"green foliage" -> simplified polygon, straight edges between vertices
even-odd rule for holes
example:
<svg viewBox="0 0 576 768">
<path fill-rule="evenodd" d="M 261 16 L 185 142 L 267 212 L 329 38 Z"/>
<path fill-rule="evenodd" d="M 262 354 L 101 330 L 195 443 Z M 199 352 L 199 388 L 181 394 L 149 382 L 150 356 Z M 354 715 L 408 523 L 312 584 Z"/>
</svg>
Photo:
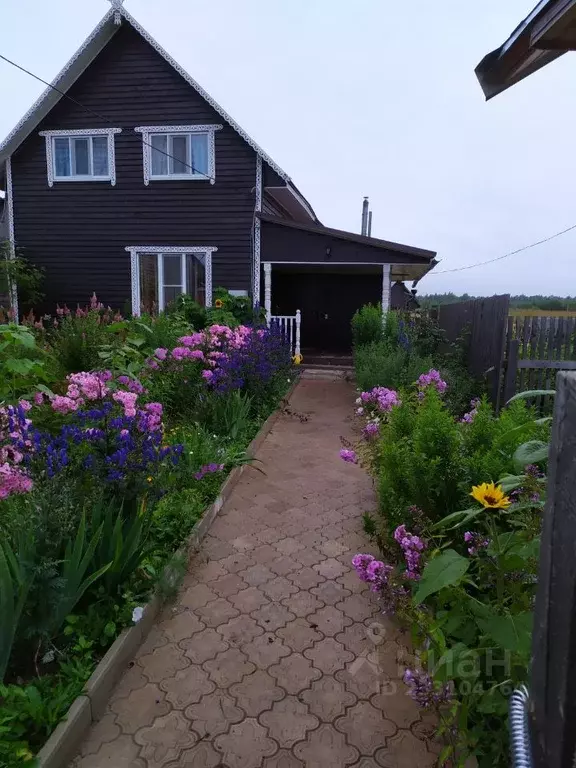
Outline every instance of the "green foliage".
<svg viewBox="0 0 576 768">
<path fill-rule="evenodd" d="M 8 294 L 12 285 L 16 285 L 20 307 L 29 308 L 40 302 L 44 297 L 44 293 L 40 290 L 44 279 L 44 270 L 32 264 L 25 258 L 17 253 L 15 258 L 10 258 L 9 245 L 4 243 L 0 243 L 0 294 Z"/>
<path fill-rule="evenodd" d="M 109 336 L 105 325 L 102 321 L 101 313 L 97 310 L 91 310 L 81 317 L 70 314 L 63 316 L 59 321 L 59 325 L 46 331 L 46 337 L 51 350 L 60 368 L 61 375 L 66 375 L 70 373 L 95 370 L 102 365 L 99 353 L 101 349 L 109 343 Z"/>
<path fill-rule="evenodd" d="M 2 619 L 0 626 L 0 683 L 3 681 L 20 618 L 26 602 L 33 578 L 29 564 L 32 554 L 33 541 L 30 536 L 18 535 L 18 546 L 15 554 L 9 542 L 0 543 L 0 615 Z"/>
<path fill-rule="evenodd" d="M 0 325 L 0 401 L 14 402 L 23 397 L 31 397 L 38 385 L 45 386 L 52 383 L 53 379 L 47 369 L 45 353 L 38 346 L 35 338 L 29 329 L 24 326 L 12 323 L 5 325 Z"/>
<path fill-rule="evenodd" d="M 165 315 L 170 318 L 174 318 L 176 323 L 182 323 L 183 320 L 187 325 L 195 330 L 201 330 L 205 328 L 207 320 L 206 309 L 197 302 L 188 294 L 180 294 L 175 301 L 170 303 L 166 310 Z"/>
<path fill-rule="evenodd" d="M 369 304 L 356 311 L 352 319 L 352 335 L 354 348 L 356 347 L 381 341 L 383 334 L 382 307 Z"/>
<path fill-rule="evenodd" d="M 356 347 L 354 351 L 357 384 L 364 392 L 376 386 L 384 386 L 390 389 L 408 385 L 417 379 L 419 375 L 429 370 L 432 366 L 431 358 L 420 357 L 419 355 L 411 354 L 400 347 L 391 347 L 387 342 L 379 341 Z"/>
<path fill-rule="evenodd" d="M 459 555 L 454 549 L 447 549 L 427 563 L 414 598 L 415 605 L 419 605 L 429 596 L 445 588 L 459 583 L 468 570 L 470 563 L 468 559 Z"/>
</svg>

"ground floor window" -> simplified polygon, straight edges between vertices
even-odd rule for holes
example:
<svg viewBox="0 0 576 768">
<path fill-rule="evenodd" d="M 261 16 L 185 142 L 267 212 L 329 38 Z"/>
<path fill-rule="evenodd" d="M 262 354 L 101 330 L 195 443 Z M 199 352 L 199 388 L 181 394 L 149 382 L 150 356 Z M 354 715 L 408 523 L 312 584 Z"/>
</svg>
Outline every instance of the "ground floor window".
<svg viewBox="0 0 576 768">
<path fill-rule="evenodd" d="M 182 294 L 188 294 L 203 306 L 211 306 L 211 268 L 212 252 L 217 249 L 213 247 L 163 247 L 138 246 L 126 248 L 131 254 L 132 288 L 132 310 L 134 314 L 161 312 Z"/>
</svg>

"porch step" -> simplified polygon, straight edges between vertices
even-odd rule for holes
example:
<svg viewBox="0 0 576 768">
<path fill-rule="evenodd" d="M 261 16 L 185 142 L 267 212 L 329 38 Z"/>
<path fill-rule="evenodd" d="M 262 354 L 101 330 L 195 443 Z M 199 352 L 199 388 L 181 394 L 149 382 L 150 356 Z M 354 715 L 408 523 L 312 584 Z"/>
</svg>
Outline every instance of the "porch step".
<svg viewBox="0 0 576 768">
<path fill-rule="evenodd" d="M 353 359 L 351 355 L 311 354 L 307 355 L 304 350 L 302 366 L 320 368 L 318 369 L 333 367 L 349 369 L 353 368 Z"/>
<path fill-rule="evenodd" d="M 302 365 L 301 378 L 305 379 L 326 380 L 332 380 L 351 379 L 354 375 L 354 369 L 350 367 L 320 366 L 306 366 Z"/>
</svg>

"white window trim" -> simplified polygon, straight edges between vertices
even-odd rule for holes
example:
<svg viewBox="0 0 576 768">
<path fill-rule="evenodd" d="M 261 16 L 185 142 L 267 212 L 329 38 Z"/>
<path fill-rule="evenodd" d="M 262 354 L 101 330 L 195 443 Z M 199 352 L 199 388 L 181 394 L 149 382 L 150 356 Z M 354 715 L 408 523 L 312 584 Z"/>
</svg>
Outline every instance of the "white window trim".
<svg viewBox="0 0 576 768">
<path fill-rule="evenodd" d="M 39 135 L 45 137 L 48 181 L 49 188 L 53 186 L 55 182 L 110 182 L 113 187 L 116 183 L 115 154 L 115 134 L 121 133 L 122 128 L 98 128 L 94 129 L 58 130 L 41 131 Z M 105 176 L 79 176 L 59 177 L 55 175 L 54 162 L 54 138 L 67 138 L 100 136 L 107 135 L 108 159 L 109 174 Z"/>
<path fill-rule="evenodd" d="M 173 126 L 163 125 L 161 126 L 141 126 L 134 128 L 135 132 L 141 133 L 143 141 L 143 162 L 144 184 L 148 186 L 150 181 L 172 181 L 176 180 L 197 181 L 210 181 L 211 185 L 215 183 L 215 132 L 222 129 L 223 125 L 185 125 Z M 174 133 L 206 133 L 208 137 L 208 165 L 207 174 L 186 174 L 153 176 L 151 172 L 152 165 L 151 154 L 151 134 L 172 134 Z"/>
<path fill-rule="evenodd" d="M 131 290 L 132 312 L 133 316 L 139 316 L 141 303 L 140 286 L 140 254 L 192 254 L 203 253 L 205 257 L 205 307 L 212 307 L 212 253 L 218 251 L 217 247 L 211 246 L 169 246 L 147 245 L 131 245 L 124 249 L 130 253 L 131 267 Z M 162 294 L 160 291 L 159 300 L 159 306 L 162 310 Z M 186 286 L 185 271 L 185 265 L 183 271 L 183 285 Z M 161 285 L 161 269 L 159 269 L 158 281 Z"/>
<path fill-rule="evenodd" d="M 6 198 L 5 203 L 7 207 L 8 235 L 8 258 L 12 260 L 16 258 L 15 232 L 14 217 L 13 194 L 13 184 L 11 156 L 6 159 Z M 14 312 L 14 321 L 18 322 L 19 318 L 18 293 L 16 283 L 13 280 L 9 286 L 11 305 Z"/>
</svg>

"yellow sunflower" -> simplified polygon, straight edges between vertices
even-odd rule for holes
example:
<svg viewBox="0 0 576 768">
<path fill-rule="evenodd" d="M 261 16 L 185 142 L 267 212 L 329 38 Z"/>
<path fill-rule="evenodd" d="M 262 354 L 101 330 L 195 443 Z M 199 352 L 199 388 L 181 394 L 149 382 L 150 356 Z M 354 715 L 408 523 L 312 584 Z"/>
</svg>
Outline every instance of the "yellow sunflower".
<svg viewBox="0 0 576 768">
<path fill-rule="evenodd" d="M 216 299 L 214 303 L 215 307 L 215 308 L 220 309 L 225 305 L 221 299 Z"/>
<path fill-rule="evenodd" d="M 486 508 L 499 509 L 504 509 L 510 506 L 511 500 L 504 493 L 501 484 L 497 486 L 493 483 L 484 483 L 478 486 L 473 486 L 472 491 L 470 495 L 479 502 Z"/>
</svg>

